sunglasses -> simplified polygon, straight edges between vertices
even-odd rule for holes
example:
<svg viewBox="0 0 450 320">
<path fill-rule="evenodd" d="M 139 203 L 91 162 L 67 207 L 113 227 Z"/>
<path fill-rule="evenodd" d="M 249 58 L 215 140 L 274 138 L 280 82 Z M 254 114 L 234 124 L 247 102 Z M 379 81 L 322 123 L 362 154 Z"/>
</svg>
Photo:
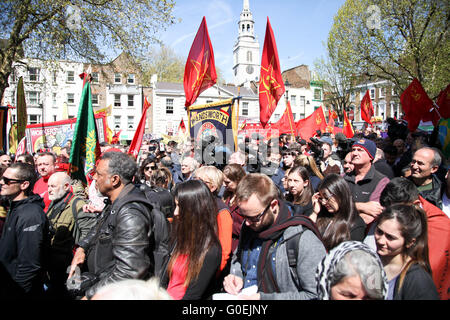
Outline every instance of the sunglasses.
<svg viewBox="0 0 450 320">
<path fill-rule="evenodd" d="M 21 183 L 25 181 L 26 180 L 13 179 L 5 177 L 2 177 L 1 179 L 0 177 L 0 181 L 4 181 L 5 184 L 8 185 L 15 183 Z"/>
<path fill-rule="evenodd" d="M 236 211 L 240 208 L 238 207 L 236 207 L 234 211 L 245 220 L 246 220 L 252 223 L 256 223 L 259 222 L 264 215 L 266 213 L 272 202 L 273 201 L 270 201 L 266 208 L 259 214 L 253 217 L 243 216 L 245 215 L 240 214 L 240 212 Z"/>
<path fill-rule="evenodd" d="M 145 171 L 152 170 L 156 170 L 156 166 L 146 166 L 144 169 Z"/>
</svg>

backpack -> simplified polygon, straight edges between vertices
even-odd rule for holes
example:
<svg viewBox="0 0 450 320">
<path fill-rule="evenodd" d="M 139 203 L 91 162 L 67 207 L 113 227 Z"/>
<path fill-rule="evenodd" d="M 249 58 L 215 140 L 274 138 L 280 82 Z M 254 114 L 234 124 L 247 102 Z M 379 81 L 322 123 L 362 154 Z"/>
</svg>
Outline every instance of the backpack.
<svg viewBox="0 0 450 320">
<path fill-rule="evenodd" d="M 161 188 L 150 188 L 145 185 L 141 185 L 139 189 L 144 192 L 147 199 L 153 207 L 151 212 L 152 220 L 153 220 L 152 229 L 154 235 L 155 247 L 153 253 L 155 268 L 155 275 L 161 279 L 170 258 L 169 237 L 170 236 L 169 229 L 169 223 L 167 219 L 168 215 L 161 210 L 161 197 L 159 197 L 165 190 Z M 171 210 L 171 208 L 167 209 L 167 205 L 163 207 L 167 210 Z"/>
<path fill-rule="evenodd" d="M 150 244 L 154 240 L 154 247 L 151 253 L 154 261 L 154 276 L 161 279 L 162 276 L 167 266 L 170 256 L 169 242 L 170 238 L 169 227 L 169 223 L 165 215 L 159 208 L 159 202 L 154 202 L 154 198 L 148 200 L 146 191 L 144 192 L 147 200 L 151 203 L 152 207 L 150 212 L 151 224 L 151 228 L 148 235 Z M 115 210 L 116 212 L 120 211 L 121 207 L 127 203 L 126 202 L 119 205 Z M 148 203 L 140 202 L 144 207 L 148 208 Z M 143 191 L 142 187 L 137 188 Z M 154 237 L 150 237 L 152 233 Z"/>
</svg>

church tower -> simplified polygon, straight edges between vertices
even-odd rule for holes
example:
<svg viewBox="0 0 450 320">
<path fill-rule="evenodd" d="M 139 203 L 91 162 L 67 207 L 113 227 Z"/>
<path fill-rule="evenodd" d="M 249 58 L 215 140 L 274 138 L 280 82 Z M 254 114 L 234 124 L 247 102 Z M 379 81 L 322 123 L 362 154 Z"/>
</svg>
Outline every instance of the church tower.
<svg viewBox="0 0 450 320">
<path fill-rule="evenodd" d="M 243 0 L 243 9 L 240 16 L 240 21 L 238 22 L 239 32 L 238 39 L 233 49 L 234 63 L 233 69 L 234 73 L 234 84 L 237 86 L 243 84 L 248 87 L 250 86 L 250 81 L 258 81 L 260 74 L 260 46 L 257 38 L 254 32 L 254 23 L 252 14 L 250 10 L 249 0 Z"/>
</svg>

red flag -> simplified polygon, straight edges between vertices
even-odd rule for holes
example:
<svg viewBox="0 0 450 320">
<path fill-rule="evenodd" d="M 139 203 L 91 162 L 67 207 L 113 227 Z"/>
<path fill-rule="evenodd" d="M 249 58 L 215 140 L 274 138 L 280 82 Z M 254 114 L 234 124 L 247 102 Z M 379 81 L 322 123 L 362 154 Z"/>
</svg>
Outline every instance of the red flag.
<svg viewBox="0 0 450 320">
<path fill-rule="evenodd" d="M 348 118 L 346 113 L 345 110 L 343 110 L 344 120 L 342 133 L 348 138 L 350 139 L 351 138 L 354 136 L 354 131 L 351 123 Z"/>
<path fill-rule="evenodd" d="M 289 100 L 286 107 L 286 108 L 282 116 L 279 120 L 273 127 L 278 128 L 280 134 L 285 133 L 291 134 L 294 135 L 296 134 L 296 127 L 292 111 Z"/>
<path fill-rule="evenodd" d="M 245 130 L 246 128 L 247 122 L 246 124 L 247 120 L 248 119 L 245 119 L 240 128 L 240 130 Z"/>
<path fill-rule="evenodd" d="M 185 120 L 181 119 L 178 129 L 179 132 L 180 130 L 184 133 L 186 133 L 186 128 L 184 122 L 184 121 Z"/>
<path fill-rule="evenodd" d="M 420 83 L 415 77 L 408 87 L 402 94 L 400 97 L 400 101 L 405 114 L 405 118 L 408 122 L 408 128 L 412 133 L 416 130 L 420 122 L 424 117 L 428 119 L 430 110 L 433 106 L 433 101 L 430 99 Z"/>
<path fill-rule="evenodd" d="M 24 154 L 25 154 L 27 150 L 26 149 L 26 136 L 24 136 L 19 143 L 15 153 L 16 159 L 19 155 Z"/>
<path fill-rule="evenodd" d="M 111 144 L 119 144 L 120 134 L 122 130 L 119 131 L 113 135 L 112 139 L 111 140 Z"/>
<path fill-rule="evenodd" d="M 315 136 L 317 130 L 325 131 L 327 126 L 327 125 L 322 106 L 317 109 L 309 116 L 307 118 L 300 120 L 296 123 L 296 126 L 298 134 L 302 139 L 309 140 L 309 138 Z"/>
<path fill-rule="evenodd" d="M 263 127 L 265 127 L 276 107 L 279 100 L 285 91 L 283 80 L 281 74 L 281 70 L 278 55 L 275 39 L 270 23 L 269 18 L 267 18 L 267 22 L 265 38 L 261 63 L 261 69 L 259 91 L 260 117 L 260 121 Z"/>
<path fill-rule="evenodd" d="M 337 117 L 336 113 L 331 109 L 329 109 L 329 113 L 328 122 L 326 130 L 329 133 L 335 133 L 335 120 L 334 122 L 335 116 Z"/>
<path fill-rule="evenodd" d="M 146 118 L 147 111 L 150 106 L 150 104 L 147 99 L 148 98 L 144 97 L 144 101 L 143 112 L 139 123 L 130 146 L 128 153 L 132 155 L 136 158 L 139 153 L 140 148 L 141 148 L 145 127 Z"/>
<path fill-rule="evenodd" d="M 188 58 L 186 63 L 184 77 L 184 87 L 186 99 L 185 107 L 188 107 L 194 103 L 200 93 L 212 86 L 216 83 L 217 77 L 215 66 L 214 55 L 213 50 L 208 31 L 205 17 L 203 17 L 202 21 L 190 50 Z"/>
<path fill-rule="evenodd" d="M 441 117 L 445 119 L 450 118 L 450 84 L 442 91 L 441 91 L 437 99 L 436 104 L 437 104 L 439 108 L 438 110 Z"/>
<path fill-rule="evenodd" d="M 374 111 L 371 99 L 370 98 L 370 94 L 368 89 L 361 102 L 361 118 L 365 121 L 371 125 L 373 125 L 371 121 L 372 116 L 374 115 Z"/>
</svg>

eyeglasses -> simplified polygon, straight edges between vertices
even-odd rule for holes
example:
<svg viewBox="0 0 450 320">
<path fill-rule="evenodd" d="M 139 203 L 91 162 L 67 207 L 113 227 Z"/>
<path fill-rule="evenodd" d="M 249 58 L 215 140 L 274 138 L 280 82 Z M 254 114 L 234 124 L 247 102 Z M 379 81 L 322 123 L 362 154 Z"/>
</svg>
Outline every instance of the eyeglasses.
<svg viewBox="0 0 450 320">
<path fill-rule="evenodd" d="M 333 197 L 333 195 L 331 195 L 327 197 L 325 197 L 321 195 L 320 194 L 318 200 L 323 203 L 325 204 L 329 202 Z"/>
<path fill-rule="evenodd" d="M 252 223 L 256 223 L 259 222 L 264 215 L 266 213 L 272 202 L 273 201 L 270 201 L 266 208 L 259 214 L 253 217 L 243 216 L 245 215 L 239 214 L 241 213 L 237 211 L 239 208 L 240 207 L 236 207 L 234 211 L 240 216 L 246 220 Z"/>
<path fill-rule="evenodd" d="M 1 177 L 0 180 L 0 181 L 4 181 L 5 184 L 8 185 L 15 183 L 21 183 L 25 181 L 26 180 L 13 179 L 5 177 Z"/>
<path fill-rule="evenodd" d="M 146 171 L 152 170 L 156 170 L 156 166 L 147 166 L 143 169 Z"/>
</svg>

